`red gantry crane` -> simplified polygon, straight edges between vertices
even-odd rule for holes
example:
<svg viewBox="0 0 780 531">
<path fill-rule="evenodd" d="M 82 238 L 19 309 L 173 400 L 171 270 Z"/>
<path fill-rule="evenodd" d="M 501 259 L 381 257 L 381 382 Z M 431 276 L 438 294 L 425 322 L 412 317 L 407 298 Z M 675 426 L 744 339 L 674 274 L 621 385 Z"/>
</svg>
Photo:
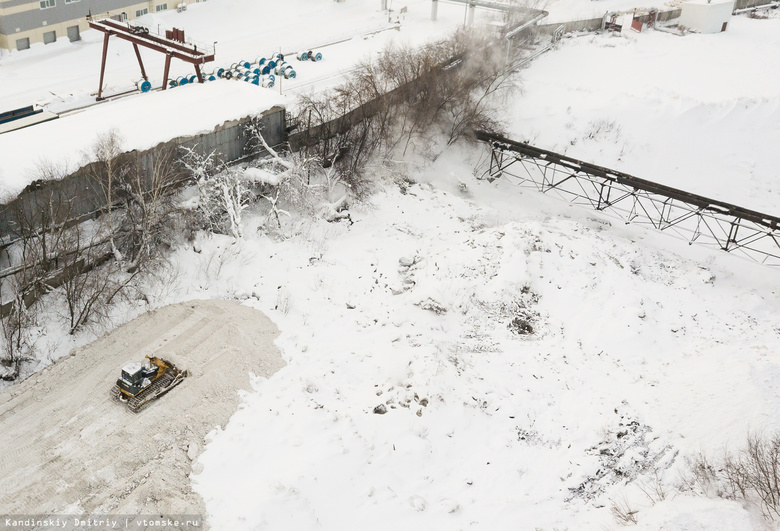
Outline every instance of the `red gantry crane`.
<svg viewBox="0 0 780 531">
<path fill-rule="evenodd" d="M 90 14 L 87 18 L 90 28 L 103 32 L 104 36 L 102 57 L 99 86 L 97 97 L 98 101 L 103 100 L 102 91 L 109 39 L 113 35 L 132 43 L 141 70 L 141 74 L 144 80 L 148 80 L 139 49 L 139 45 L 165 54 L 165 63 L 162 90 L 167 88 L 171 58 L 176 58 L 194 65 L 195 72 L 199 81 L 203 84 L 204 78 L 199 66 L 215 59 L 214 47 L 201 46 L 185 41 L 184 31 L 179 29 L 166 30 L 164 36 L 152 33 L 148 27 L 139 24 L 121 23 L 109 18 L 95 18 Z"/>
</svg>

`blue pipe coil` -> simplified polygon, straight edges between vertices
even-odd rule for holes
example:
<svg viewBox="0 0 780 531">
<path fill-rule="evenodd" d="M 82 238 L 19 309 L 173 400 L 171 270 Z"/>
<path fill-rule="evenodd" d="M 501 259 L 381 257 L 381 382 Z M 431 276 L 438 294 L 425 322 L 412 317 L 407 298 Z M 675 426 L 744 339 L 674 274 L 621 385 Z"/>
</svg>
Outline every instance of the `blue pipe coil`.
<svg viewBox="0 0 780 531">
<path fill-rule="evenodd" d="M 137 88 L 143 93 L 149 92 L 152 88 L 151 83 L 147 80 L 142 79 L 137 82 Z"/>
</svg>

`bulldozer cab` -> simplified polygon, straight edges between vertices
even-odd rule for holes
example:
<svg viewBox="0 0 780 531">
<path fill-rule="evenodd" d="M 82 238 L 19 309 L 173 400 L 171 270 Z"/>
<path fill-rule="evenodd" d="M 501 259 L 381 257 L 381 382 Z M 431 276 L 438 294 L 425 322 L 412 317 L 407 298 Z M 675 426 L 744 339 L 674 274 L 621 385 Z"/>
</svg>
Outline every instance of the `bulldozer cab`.
<svg viewBox="0 0 780 531">
<path fill-rule="evenodd" d="M 135 362 L 131 362 L 133 363 L 129 363 L 122 368 L 121 375 L 122 379 L 133 385 L 137 385 L 141 383 L 144 377 L 144 373 L 142 364 Z"/>
</svg>

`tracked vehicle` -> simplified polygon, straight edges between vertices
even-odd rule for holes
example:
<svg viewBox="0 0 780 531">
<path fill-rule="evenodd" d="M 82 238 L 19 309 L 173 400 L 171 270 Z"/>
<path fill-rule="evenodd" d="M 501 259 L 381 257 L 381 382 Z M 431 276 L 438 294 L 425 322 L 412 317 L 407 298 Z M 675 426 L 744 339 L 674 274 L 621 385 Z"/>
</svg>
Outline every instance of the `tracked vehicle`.
<svg viewBox="0 0 780 531">
<path fill-rule="evenodd" d="M 147 362 L 143 364 L 136 362 L 129 363 L 122 368 L 121 375 L 112 389 L 113 397 L 126 404 L 130 410 L 137 412 L 149 402 L 161 396 L 180 383 L 187 375 L 187 371 L 176 368 L 173 363 L 156 357 L 146 356 Z"/>
</svg>

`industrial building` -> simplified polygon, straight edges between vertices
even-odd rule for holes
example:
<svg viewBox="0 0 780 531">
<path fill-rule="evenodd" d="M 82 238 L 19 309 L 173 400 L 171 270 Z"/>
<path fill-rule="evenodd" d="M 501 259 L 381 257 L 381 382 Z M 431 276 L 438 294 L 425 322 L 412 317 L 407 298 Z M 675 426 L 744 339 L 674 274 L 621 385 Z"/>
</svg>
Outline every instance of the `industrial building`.
<svg viewBox="0 0 780 531">
<path fill-rule="evenodd" d="M 86 17 L 91 12 L 93 16 L 107 16 L 119 21 L 137 18 L 149 13 L 164 11 L 170 9 L 182 9 L 185 3 L 180 0 L 150 0 L 146 1 L 132 0 L 0 0 L 0 49 L 13 50 L 25 50 L 35 43 L 48 44 L 66 36 L 71 42 L 80 40 L 81 32 L 88 29 Z M 200 0 L 188 0 L 194 2 Z"/>
</svg>

